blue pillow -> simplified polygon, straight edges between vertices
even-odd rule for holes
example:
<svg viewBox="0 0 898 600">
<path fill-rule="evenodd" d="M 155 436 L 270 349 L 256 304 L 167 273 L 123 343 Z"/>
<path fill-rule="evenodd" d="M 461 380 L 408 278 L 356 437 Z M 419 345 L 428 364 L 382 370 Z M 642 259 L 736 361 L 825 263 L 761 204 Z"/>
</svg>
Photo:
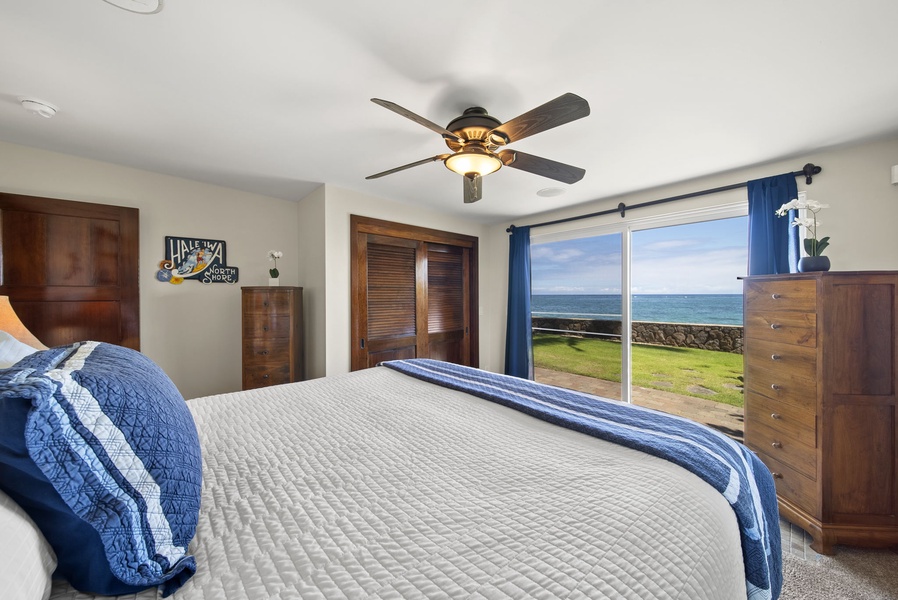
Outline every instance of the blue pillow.
<svg viewBox="0 0 898 600">
<path fill-rule="evenodd" d="M 158 366 L 138 351 L 99 342 L 81 342 L 70 346 L 54 348 L 27 356 L 11 368 L 0 371 L 0 487 L 21 505 L 37 524 L 56 552 L 59 564 L 56 573 L 82 592 L 107 595 L 129 594 L 161 584 L 164 597 L 174 592 L 196 572 L 195 560 L 186 550 L 196 531 L 201 493 L 201 455 L 194 420 L 177 388 Z"/>
</svg>

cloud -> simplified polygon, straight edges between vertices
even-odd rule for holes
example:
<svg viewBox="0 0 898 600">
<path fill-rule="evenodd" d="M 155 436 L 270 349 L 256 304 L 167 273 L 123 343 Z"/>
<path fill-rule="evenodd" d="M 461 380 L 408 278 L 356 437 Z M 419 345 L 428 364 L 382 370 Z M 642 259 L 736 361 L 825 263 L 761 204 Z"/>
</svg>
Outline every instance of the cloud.
<svg viewBox="0 0 898 600">
<path fill-rule="evenodd" d="M 576 248 L 563 248 L 554 247 L 549 244 L 537 245 L 531 247 L 531 261 L 548 261 L 556 263 L 565 263 L 581 259 L 586 253 Z"/>
<path fill-rule="evenodd" d="M 544 294 L 548 295 L 557 294 L 559 295 L 564 294 L 583 294 L 588 292 L 581 286 L 550 286 L 537 289 L 533 288 L 532 292 L 536 294 Z"/>
<path fill-rule="evenodd" d="M 642 250 L 651 252 L 652 251 L 659 251 L 672 250 L 676 249 L 694 247 L 699 244 L 699 240 L 680 239 L 678 240 L 669 240 L 653 242 L 643 245 Z"/>
<path fill-rule="evenodd" d="M 747 254 L 747 217 L 677 226 L 665 227 L 633 232 L 632 243 L 631 289 L 638 294 L 694 294 L 709 293 L 740 294 L 743 286 L 737 278 L 746 274 Z M 621 275 L 621 236 L 615 234 L 533 245 L 531 249 L 533 292 L 539 294 L 587 294 L 620 293 Z"/>
</svg>

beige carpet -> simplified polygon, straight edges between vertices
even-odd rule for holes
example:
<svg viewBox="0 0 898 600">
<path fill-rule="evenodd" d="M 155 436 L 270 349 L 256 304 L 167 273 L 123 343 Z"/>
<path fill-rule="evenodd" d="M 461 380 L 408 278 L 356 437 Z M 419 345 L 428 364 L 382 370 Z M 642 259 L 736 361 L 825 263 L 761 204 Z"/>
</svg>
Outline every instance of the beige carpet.
<svg viewBox="0 0 898 600">
<path fill-rule="evenodd" d="M 898 550 L 866 550 L 841 546 L 836 546 L 836 553 L 831 556 L 819 555 L 806 546 L 812 539 L 799 528 L 785 521 L 781 521 L 784 582 L 781 600 L 898 600 Z"/>
</svg>

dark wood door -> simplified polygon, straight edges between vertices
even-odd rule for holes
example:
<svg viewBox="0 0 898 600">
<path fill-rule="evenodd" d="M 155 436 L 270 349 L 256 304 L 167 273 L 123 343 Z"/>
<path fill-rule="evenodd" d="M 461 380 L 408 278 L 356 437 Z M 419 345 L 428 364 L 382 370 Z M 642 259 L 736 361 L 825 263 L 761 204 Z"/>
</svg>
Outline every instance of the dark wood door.
<svg viewBox="0 0 898 600">
<path fill-rule="evenodd" d="M 476 321 L 477 294 L 476 279 L 477 238 L 354 216 L 352 220 L 352 296 L 352 370 L 367 368 L 385 360 L 427 357 L 473 366 L 478 364 Z"/>
<path fill-rule="evenodd" d="M 427 307 L 428 357 L 464 365 L 470 364 L 470 347 L 468 343 L 469 303 L 466 299 L 469 295 L 467 270 L 469 261 L 467 248 L 442 244 L 427 244 Z"/>
<path fill-rule="evenodd" d="M 0 193 L 0 294 L 9 296 L 11 304 L 26 327 L 48 347 L 84 340 L 105 341 L 136 349 L 140 348 L 138 262 L 139 250 L 138 209 Z"/>
</svg>

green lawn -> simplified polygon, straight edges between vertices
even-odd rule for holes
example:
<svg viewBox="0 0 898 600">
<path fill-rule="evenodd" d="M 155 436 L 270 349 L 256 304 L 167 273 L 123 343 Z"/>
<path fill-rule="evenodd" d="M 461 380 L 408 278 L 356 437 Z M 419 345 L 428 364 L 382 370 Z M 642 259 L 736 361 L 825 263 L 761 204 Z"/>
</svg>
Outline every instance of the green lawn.
<svg viewBox="0 0 898 600">
<path fill-rule="evenodd" d="M 742 385 L 743 363 L 742 355 L 688 348 L 679 348 L 633 344 L 632 349 L 632 382 L 634 386 L 657 389 L 679 394 L 703 398 L 741 407 L 743 403 Z M 621 345 L 616 342 L 593 338 L 585 338 L 548 334 L 534 334 L 533 341 L 535 366 L 617 382 L 621 381 Z"/>
</svg>

